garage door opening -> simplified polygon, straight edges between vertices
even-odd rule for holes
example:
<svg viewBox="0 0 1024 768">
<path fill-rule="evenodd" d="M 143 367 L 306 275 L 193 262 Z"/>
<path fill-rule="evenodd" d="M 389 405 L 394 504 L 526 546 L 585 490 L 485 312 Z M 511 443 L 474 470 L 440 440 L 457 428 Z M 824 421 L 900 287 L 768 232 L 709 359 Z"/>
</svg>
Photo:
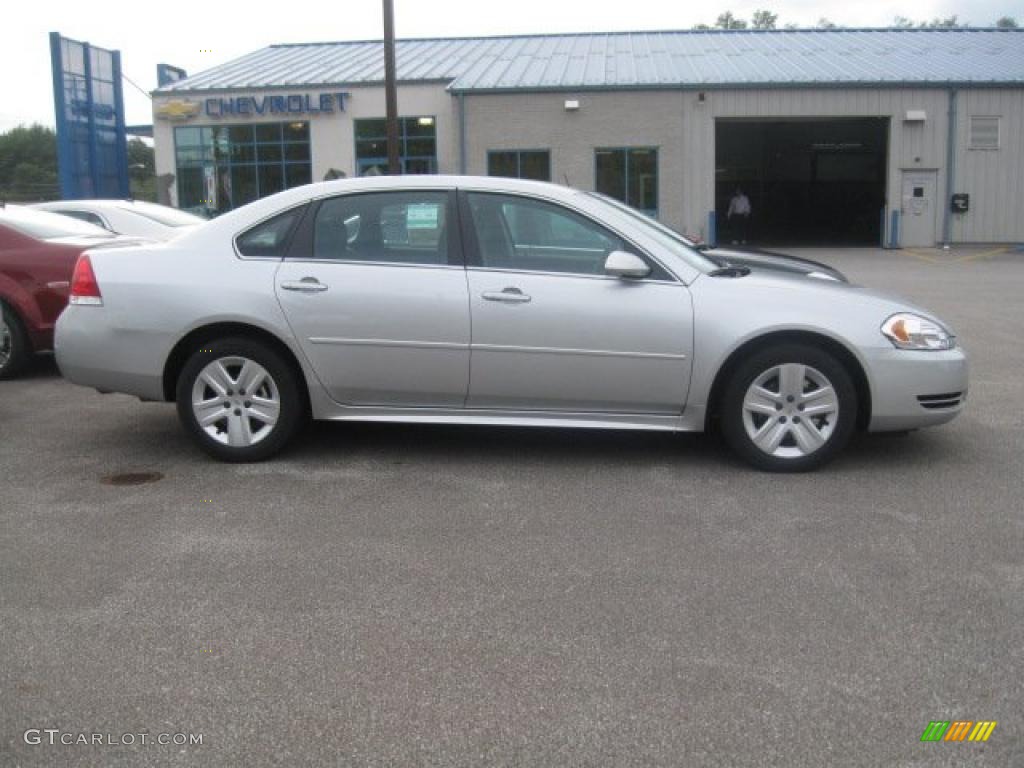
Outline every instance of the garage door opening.
<svg viewBox="0 0 1024 768">
<path fill-rule="evenodd" d="M 716 211 L 719 243 L 741 242 L 769 245 L 878 245 L 881 239 L 887 163 L 888 118 L 756 120 L 716 120 Z M 741 190 L 750 201 L 751 215 L 745 225 L 740 217 L 727 215 L 736 190 Z"/>
</svg>

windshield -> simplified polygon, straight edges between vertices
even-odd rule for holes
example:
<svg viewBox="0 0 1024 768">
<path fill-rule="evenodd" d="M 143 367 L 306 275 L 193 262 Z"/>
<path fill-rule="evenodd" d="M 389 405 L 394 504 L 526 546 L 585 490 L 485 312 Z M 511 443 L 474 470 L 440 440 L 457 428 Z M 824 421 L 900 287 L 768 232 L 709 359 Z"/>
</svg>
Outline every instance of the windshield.
<svg viewBox="0 0 1024 768">
<path fill-rule="evenodd" d="M 203 223 L 204 219 L 191 213 L 166 206 L 143 202 L 135 202 L 124 209 L 168 227 L 178 227 L 191 226 Z"/>
<path fill-rule="evenodd" d="M 8 206 L 0 211 L 0 222 L 28 236 L 44 240 L 74 237 L 94 237 L 111 238 L 110 232 L 92 224 L 60 214 L 26 209 L 14 206 Z"/>
<path fill-rule="evenodd" d="M 707 272 L 715 269 L 719 266 L 698 251 L 695 243 L 671 228 L 655 219 L 615 199 L 603 194 L 595 192 L 584 192 L 588 195 L 608 204 L 646 226 L 651 230 L 650 235 L 656 239 L 669 251 L 685 260 L 697 268 Z"/>
</svg>

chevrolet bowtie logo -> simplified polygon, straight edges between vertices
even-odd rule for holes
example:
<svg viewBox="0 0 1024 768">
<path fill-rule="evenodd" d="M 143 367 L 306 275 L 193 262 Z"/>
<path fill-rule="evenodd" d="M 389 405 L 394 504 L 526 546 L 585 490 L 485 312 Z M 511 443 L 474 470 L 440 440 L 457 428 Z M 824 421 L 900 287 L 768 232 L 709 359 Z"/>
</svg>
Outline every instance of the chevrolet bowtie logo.
<svg viewBox="0 0 1024 768">
<path fill-rule="evenodd" d="M 155 116 L 161 119 L 173 121 L 183 121 L 188 120 L 196 116 L 200 111 L 200 103 L 182 100 L 174 100 L 164 103 L 155 109 Z"/>
</svg>

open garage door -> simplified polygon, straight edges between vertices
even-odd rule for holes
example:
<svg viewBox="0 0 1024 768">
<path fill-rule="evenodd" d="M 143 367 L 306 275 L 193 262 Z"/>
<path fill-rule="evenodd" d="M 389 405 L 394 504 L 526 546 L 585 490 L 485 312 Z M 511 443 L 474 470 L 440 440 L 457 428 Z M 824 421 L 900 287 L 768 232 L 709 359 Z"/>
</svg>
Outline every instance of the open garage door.
<svg viewBox="0 0 1024 768">
<path fill-rule="evenodd" d="M 716 120 L 716 207 L 719 243 L 738 241 L 767 245 L 878 245 L 881 239 L 887 164 L 888 118 L 792 119 L 771 120 L 725 119 Z M 749 199 L 751 214 L 748 221 L 726 215 L 738 189 Z"/>
</svg>

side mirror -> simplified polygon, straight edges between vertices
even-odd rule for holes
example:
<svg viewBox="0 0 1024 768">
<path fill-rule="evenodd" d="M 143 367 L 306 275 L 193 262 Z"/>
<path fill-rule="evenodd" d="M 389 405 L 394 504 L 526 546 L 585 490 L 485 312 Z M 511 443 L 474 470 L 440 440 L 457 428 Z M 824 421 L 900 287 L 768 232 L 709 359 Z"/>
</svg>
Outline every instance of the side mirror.
<svg viewBox="0 0 1024 768">
<path fill-rule="evenodd" d="M 621 278 L 644 278 L 650 274 L 651 269 L 647 263 L 637 255 L 623 251 L 613 251 L 607 258 L 604 266 L 605 274 Z"/>
</svg>

